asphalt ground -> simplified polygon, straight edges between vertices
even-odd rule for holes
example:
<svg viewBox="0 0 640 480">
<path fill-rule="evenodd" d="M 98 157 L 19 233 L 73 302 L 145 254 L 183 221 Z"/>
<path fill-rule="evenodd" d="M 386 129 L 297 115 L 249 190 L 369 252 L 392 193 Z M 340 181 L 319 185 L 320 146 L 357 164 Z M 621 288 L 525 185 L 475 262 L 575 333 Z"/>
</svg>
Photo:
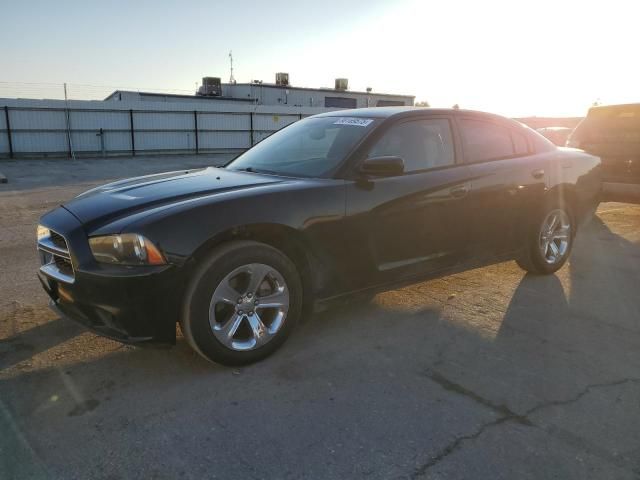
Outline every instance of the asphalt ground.
<svg viewBox="0 0 640 480">
<path fill-rule="evenodd" d="M 180 335 L 176 347 L 164 349 L 130 347 L 96 336 L 51 312 L 36 277 L 35 229 L 39 215 L 73 196 L 108 179 L 221 163 L 221 158 L 193 156 L 96 160 L 52 160 L 0 162 L 9 183 L 0 185 L 0 479 L 254 478 L 383 479 L 629 479 L 640 478 L 640 205 L 602 204 L 593 221 L 579 232 L 570 262 L 554 276 L 528 276 L 511 261 L 377 295 L 371 302 L 348 303 L 307 319 L 274 357 L 238 370 L 208 363 L 191 351 Z"/>
</svg>

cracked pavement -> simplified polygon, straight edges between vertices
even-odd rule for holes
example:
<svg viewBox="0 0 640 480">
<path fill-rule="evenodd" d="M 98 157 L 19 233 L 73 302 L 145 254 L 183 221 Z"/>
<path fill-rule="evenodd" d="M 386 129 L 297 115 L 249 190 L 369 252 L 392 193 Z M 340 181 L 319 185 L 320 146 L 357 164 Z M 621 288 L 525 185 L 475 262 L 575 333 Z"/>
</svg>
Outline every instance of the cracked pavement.
<svg viewBox="0 0 640 480">
<path fill-rule="evenodd" d="M 640 205 L 602 204 L 595 219 L 579 233 L 571 260 L 556 276 L 544 277 L 527 276 L 511 261 L 380 294 L 369 303 L 353 302 L 306 320 L 278 353 L 262 363 L 236 370 L 209 364 L 193 353 L 182 339 L 171 349 L 137 349 L 98 337 L 51 313 L 36 279 L 35 225 L 40 214 L 62 201 L 106 179 L 220 162 L 216 158 L 166 157 L 161 158 L 76 161 L 57 160 L 2 164 L 10 183 L 0 186 L 0 443 L 0 479 L 9 479 L 223 478 L 414 479 L 640 479 Z"/>
</svg>

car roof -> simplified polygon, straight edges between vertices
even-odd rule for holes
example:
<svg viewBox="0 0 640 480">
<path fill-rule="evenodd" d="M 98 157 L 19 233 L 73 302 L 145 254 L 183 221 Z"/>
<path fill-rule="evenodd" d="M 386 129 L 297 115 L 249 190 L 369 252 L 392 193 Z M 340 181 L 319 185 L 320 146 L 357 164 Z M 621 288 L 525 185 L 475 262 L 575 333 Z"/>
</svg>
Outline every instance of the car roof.
<svg viewBox="0 0 640 480">
<path fill-rule="evenodd" d="M 394 106 L 390 107 L 376 107 L 352 109 L 331 111 L 315 115 L 312 118 L 323 117 L 341 117 L 376 118 L 405 117 L 414 116 L 418 114 L 435 115 L 441 114 L 456 115 L 481 116 L 488 119 L 492 118 L 496 119 L 513 121 L 513 120 L 494 114 L 480 111 L 446 108 L 417 107 L 401 106 Z"/>
<path fill-rule="evenodd" d="M 537 129 L 539 131 L 565 131 L 574 130 L 570 127 L 558 126 L 550 126 L 546 127 L 542 127 Z"/>
</svg>

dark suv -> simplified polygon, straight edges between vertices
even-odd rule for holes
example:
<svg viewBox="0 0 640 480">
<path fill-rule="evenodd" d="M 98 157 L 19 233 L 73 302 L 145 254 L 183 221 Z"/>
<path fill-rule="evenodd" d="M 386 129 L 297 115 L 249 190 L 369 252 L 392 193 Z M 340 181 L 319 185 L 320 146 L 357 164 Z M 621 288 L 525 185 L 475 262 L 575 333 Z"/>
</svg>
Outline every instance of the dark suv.
<svg viewBox="0 0 640 480">
<path fill-rule="evenodd" d="M 640 203 L 640 104 L 601 106 L 591 108 L 587 116 L 576 128 L 567 141 L 567 146 L 582 149 L 600 157 L 602 161 L 603 187 L 603 201 L 619 201 Z"/>
</svg>

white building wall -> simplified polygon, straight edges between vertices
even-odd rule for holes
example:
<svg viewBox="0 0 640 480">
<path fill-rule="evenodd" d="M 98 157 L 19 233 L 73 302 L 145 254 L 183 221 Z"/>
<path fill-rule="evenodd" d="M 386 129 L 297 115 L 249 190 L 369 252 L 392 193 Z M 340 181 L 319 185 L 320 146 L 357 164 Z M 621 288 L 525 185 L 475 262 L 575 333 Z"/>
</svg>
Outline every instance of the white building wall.
<svg viewBox="0 0 640 480">
<path fill-rule="evenodd" d="M 140 102 L 163 103 L 188 103 L 197 105 L 190 108 L 200 108 L 200 105 L 209 105 L 219 109 L 222 106 L 245 104 L 250 106 L 254 103 L 249 101 L 245 102 L 240 102 L 236 99 L 215 97 L 208 97 L 184 95 L 158 94 L 132 91 L 116 91 L 104 100 L 109 103 L 126 102 Z"/>
<path fill-rule="evenodd" d="M 279 87 L 271 85 L 245 84 L 223 84 L 223 96 L 240 99 L 253 99 L 260 105 L 283 105 L 305 107 L 325 107 L 325 97 L 336 97 L 356 99 L 356 108 L 376 107 L 380 100 L 385 100 L 401 102 L 405 105 L 409 106 L 413 105 L 415 97 L 411 96 L 342 91 L 329 89 L 297 89 L 293 87 Z"/>
<path fill-rule="evenodd" d="M 172 103 L 194 104 L 193 108 L 199 109 L 201 105 L 209 105 L 216 109 L 232 105 L 263 105 L 318 108 L 363 108 L 380 106 L 380 102 L 391 101 L 407 106 L 413 106 L 415 96 L 345 91 L 330 89 L 314 89 L 290 87 L 283 87 L 271 84 L 222 84 L 222 97 L 206 97 L 194 95 L 175 95 L 128 91 L 116 91 L 105 100 L 109 102 L 135 102 Z M 353 107 L 348 106 L 340 107 L 325 107 L 327 97 L 356 100 Z"/>
</svg>

